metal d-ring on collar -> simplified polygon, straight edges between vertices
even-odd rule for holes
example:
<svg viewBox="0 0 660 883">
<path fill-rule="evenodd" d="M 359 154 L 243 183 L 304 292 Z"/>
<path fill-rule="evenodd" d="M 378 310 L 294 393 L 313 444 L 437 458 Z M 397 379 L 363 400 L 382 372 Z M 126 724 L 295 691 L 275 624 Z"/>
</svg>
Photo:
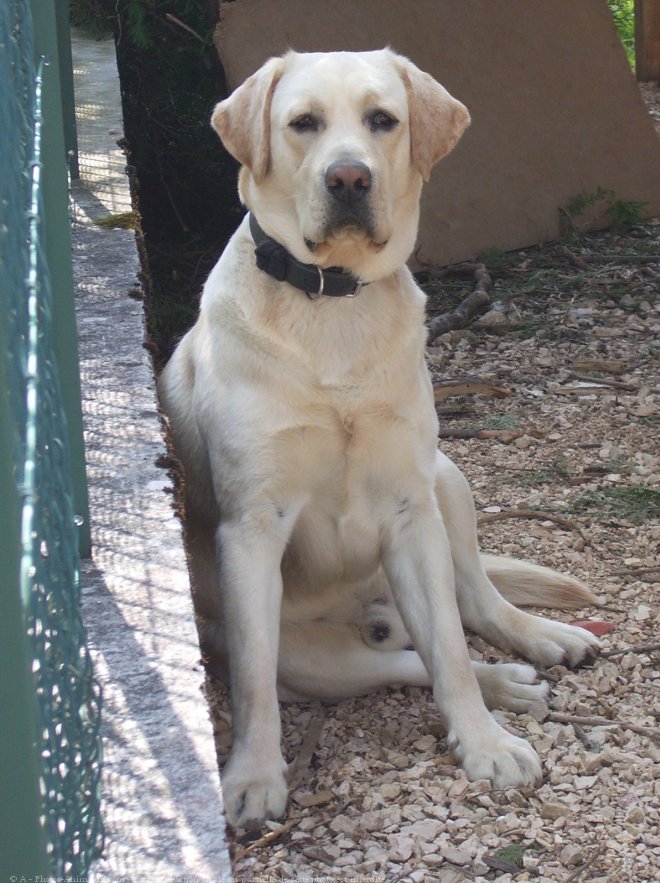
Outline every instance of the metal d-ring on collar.
<svg viewBox="0 0 660 883">
<path fill-rule="evenodd" d="M 315 266 L 318 271 L 319 279 L 319 287 L 317 292 L 305 292 L 310 299 L 315 300 L 319 298 L 325 294 L 325 285 L 326 273 L 330 272 L 334 272 L 334 270 L 324 271 L 317 265 L 307 265 L 310 266 Z M 358 296 L 363 286 L 367 284 L 357 279 L 357 284 L 354 291 L 341 295 L 337 293 L 333 296 L 343 296 L 347 298 L 354 298 Z M 350 274 L 346 274 L 345 271 L 339 271 L 347 275 L 351 275 L 351 278 L 356 279 Z"/>
<path fill-rule="evenodd" d="M 284 281 L 306 293 L 310 299 L 315 300 L 322 296 L 341 297 L 356 297 L 365 283 L 350 273 L 339 268 L 322 269 L 317 264 L 306 264 L 296 259 L 279 243 L 270 237 L 261 229 L 254 215 L 250 212 L 249 219 L 250 231 L 255 243 L 256 262 L 259 269 L 279 281 Z"/>
</svg>

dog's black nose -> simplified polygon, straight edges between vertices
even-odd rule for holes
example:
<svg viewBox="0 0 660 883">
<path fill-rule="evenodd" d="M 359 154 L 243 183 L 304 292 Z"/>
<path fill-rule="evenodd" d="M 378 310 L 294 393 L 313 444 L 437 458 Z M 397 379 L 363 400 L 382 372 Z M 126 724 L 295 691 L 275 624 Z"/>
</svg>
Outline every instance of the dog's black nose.
<svg viewBox="0 0 660 883">
<path fill-rule="evenodd" d="M 348 204 L 361 200 L 370 190 L 372 183 L 371 170 L 362 162 L 349 162 L 340 160 L 330 165 L 326 171 L 325 178 L 325 185 L 328 192 L 340 202 Z"/>
</svg>

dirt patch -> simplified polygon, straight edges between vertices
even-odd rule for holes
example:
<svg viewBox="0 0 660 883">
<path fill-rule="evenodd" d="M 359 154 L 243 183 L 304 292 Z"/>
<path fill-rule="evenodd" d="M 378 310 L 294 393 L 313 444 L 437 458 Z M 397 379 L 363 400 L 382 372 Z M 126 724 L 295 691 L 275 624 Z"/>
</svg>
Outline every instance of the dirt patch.
<svg viewBox="0 0 660 883">
<path fill-rule="evenodd" d="M 653 121 L 657 133 L 660 137 L 660 83 L 652 82 L 639 84 L 642 97 Z"/>
</svg>

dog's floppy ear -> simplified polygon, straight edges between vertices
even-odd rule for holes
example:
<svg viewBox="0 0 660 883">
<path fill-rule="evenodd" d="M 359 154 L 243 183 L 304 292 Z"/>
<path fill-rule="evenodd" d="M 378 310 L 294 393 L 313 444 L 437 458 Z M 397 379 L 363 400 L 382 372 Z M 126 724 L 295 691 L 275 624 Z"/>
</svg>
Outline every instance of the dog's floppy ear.
<svg viewBox="0 0 660 883">
<path fill-rule="evenodd" d="M 215 106 L 211 120 L 211 124 L 218 134 L 226 148 L 241 164 L 249 169 L 258 183 L 267 174 L 270 161 L 270 111 L 273 92 L 282 73 L 284 63 L 282 58 L 272 58 L 251 76 L 226 99 Z"/>
<path fill-rule="evenodd" d="M 396 61 L 407 92 L 411 141 L 412 161 L 426 182 L 429 178 L 432 167 L 453 149 L 470 122 L 469 112 L 463 104 L 452 97 L 446 89 L 428 74 L 422 71 L 407 59 L 397 56 Z"/>
</svg>

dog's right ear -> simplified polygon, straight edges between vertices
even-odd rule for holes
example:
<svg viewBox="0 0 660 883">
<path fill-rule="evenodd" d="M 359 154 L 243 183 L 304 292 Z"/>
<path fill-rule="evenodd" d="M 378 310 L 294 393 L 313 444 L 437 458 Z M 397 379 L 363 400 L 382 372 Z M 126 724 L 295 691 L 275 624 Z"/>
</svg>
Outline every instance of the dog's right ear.
<svg viewBox="0 0 660 883">
<path fill-rule="evenodd" d="M 282 58 L 271 58 L 256 73 L 251 76 L 226 99 L 215 106 L 211 120 L 211 124 L 218 134 L 226 148 L 240 163 L 251 171 L 257 183 L 267 174 L 270 162 L 270 111 L 273 92 L 283 71 L 284 62 Z"/>
</svg>

